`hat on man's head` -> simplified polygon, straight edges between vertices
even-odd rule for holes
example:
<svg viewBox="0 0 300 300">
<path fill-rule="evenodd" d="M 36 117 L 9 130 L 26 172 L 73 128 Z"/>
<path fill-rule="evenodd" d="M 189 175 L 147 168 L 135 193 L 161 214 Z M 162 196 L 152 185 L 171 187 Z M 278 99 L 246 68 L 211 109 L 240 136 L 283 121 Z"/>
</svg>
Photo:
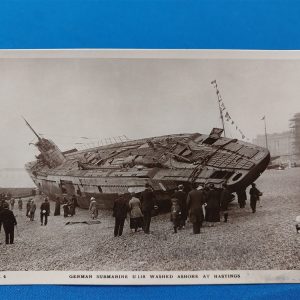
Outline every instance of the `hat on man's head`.
<svg viewBox="0 0 300 300">
<path fill-rule="evenodd" d="M 184 188 L 183 184 L 179 184 L 178 187 L 179 190 L 183 190 Z"/>
</svg>

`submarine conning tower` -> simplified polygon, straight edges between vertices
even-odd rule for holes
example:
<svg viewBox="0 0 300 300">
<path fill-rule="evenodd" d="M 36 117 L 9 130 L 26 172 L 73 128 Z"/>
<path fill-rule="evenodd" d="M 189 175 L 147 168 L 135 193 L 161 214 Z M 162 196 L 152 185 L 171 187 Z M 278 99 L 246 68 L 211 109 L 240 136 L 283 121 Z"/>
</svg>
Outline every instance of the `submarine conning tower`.
<svg viewBox="0 0 300 300">
<path fill-rule="evenodd" d="M 38 149 L 40 152 L 40 156 L 39 154 L 38 159 L 40 159 L 50 168 L 54 168 L 64 163 L 66 159 L 62 152 L 53 141 L 43 138 L 40 137 L 27 121 L 23 118 L 28 126 L 38 139 L 38 141 L 34 144 Z"/>
</svg>

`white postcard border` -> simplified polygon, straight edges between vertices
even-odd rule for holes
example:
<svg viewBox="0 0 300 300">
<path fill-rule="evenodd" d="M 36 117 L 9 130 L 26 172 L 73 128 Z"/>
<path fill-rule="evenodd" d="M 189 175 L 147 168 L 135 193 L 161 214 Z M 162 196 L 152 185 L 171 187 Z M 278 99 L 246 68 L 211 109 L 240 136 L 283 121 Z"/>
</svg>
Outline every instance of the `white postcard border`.
<svg viewBox="0 0 300 300">
<path fill-rule="evenodd" d="M 35 271 L 0 271 L 0 285 L 10 285 L 47 284 L 72 285 L 193 285 L 230 284 L 261 284 L 284 283 L 300 283 L 300 271 L 296 270 L 264 270 L 260 271 L 248 270 L 242 270 L 213 271 L 210 270 L 206 271 L 124 271 Z"/>
</svg>

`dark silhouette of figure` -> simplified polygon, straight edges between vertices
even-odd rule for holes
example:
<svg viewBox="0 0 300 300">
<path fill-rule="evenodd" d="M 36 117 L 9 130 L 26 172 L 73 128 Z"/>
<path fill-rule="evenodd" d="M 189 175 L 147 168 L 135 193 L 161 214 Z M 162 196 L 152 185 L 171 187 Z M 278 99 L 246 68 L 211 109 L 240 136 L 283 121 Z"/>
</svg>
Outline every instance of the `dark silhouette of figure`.
<svg viewBox="0 0 300 300">
<path fill-rule="evenodd" d="M 2 222 L 5 233 L 5 240 L 6 244 L 13 244 L 14 242 L 14 226 L 18 225 L 17 224 L 16 218 L 11 210 L 9 210 L 9 205 L 6 203 L 4 203 L 2 211 L 0 213 L 0 222 Z"/>
<path fill-rule="evenodd" d="M 223 214 L 224 218 L 224 222 L 227 222 L 228 220 L 228 207 L 229 203 L 232 198 L 232 196 L 228 188 L 226 183 L 224 183 L 223 186 L 223 188 L 221 192 L 220 199 L 220 205 L 221 211 Z"/>
<path fill-rule="evenodd" d="M 143 218 L 143 229 L 146 234 L 149 234 L 150 232 L 150 226 L 152 215 L 152 211 L 153 209 L 157 209 L 156 203 L 156 199 L 154 194 L 149 184 L 147 182 L 145 185 L 145 189 L 141 194 L 141 199 L 140 197 L 141 202 L 142 212 L 144 217 Z"/>
<path fill-rule="evenodd" d="M 59 197 L 56 198 L 55 207 L 54 216 L 59 216 L 60 214 L 60 209 L 61 205 Z"/>
<path fill-rule="evenodd" d="M 45 198 L 44 202 L 41 204 L 40 211 L 41 209 L 40 215 L 41 225 L 45 225 L 46 226 L 48 222 L 48 217 L 50 213 L 50 205 L 48 199 L 49 198 Z"/>
<path fill-rule="evenodd" d="M 246 189 L 242 189 L 238 191 L 237 192 L 238 201 L 240 208 L 245 208 L 246 204 L 247 197 L 246 190 Z"/>
<path fill-rule="evenodd" d="M 252 186 L 249 193 L 250 193 L 250 206 L 252 210 L 253 213 L 257 212 L 256 211 L 256 204 L 258 200 L 259 202 L 259 197 L 263 195 L 262 194 L 256 187 L 256 184 L 254 183 L 252 183 Z"/>
<path fill-rule="evenodd" d="M 128 205 L 126 199 L 121 195 L 115 200 L 113 208 L 113 217 L 115 217 L 115 221 L 114 234 L 115 237 L 120 236 L 122 235 L 123 231 L 124 223 L 127 215 L 128 209 Z"/>
<path fill-rule="evenodd" d="M 187 195 L 184 191 L 184 186 L 180 184 L 178 187 L 178 191 L 177 191 L 173 194 L 171 198 L 175 198 L 178 200 L 178 204 L 180 207 L 181 214 L 180 218 L 180 222 L 179 229 L 184 228 L 187 218 Z"/>
<path fill-rule="evenodd" d="M 204 218 L 203 209 L 202 207 L 205 203 L 205 195 L 203 190 L 201 186 L 197 189 L 195 184 L 194 184 L 192 189 L 189 193 L 187 197 L 187 208 L 189 215 L 190 222 L 193 223 L 193 232 L 194 234 L 198 234 L 200 233 L 200 229 L 202 225 Z"/>
</svg>

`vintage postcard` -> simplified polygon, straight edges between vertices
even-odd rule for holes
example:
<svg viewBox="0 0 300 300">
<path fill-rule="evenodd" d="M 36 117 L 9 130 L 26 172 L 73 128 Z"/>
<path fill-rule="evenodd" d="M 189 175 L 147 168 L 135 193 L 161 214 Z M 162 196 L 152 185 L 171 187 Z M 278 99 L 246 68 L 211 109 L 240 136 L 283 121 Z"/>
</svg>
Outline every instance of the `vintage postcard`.
<svg viewBox="0 0 300 300">
<path fill-rule="evenodd" d="M 300 51 L 260 51 L 132 50 L 28 50 L 24 51 L 0 51 L 0 101 L 1 107 L 0 132 L 0 284 L 87 284 L 122 285 L 280 283 L 300 283 L 300 100 Z"/>
</svg>

